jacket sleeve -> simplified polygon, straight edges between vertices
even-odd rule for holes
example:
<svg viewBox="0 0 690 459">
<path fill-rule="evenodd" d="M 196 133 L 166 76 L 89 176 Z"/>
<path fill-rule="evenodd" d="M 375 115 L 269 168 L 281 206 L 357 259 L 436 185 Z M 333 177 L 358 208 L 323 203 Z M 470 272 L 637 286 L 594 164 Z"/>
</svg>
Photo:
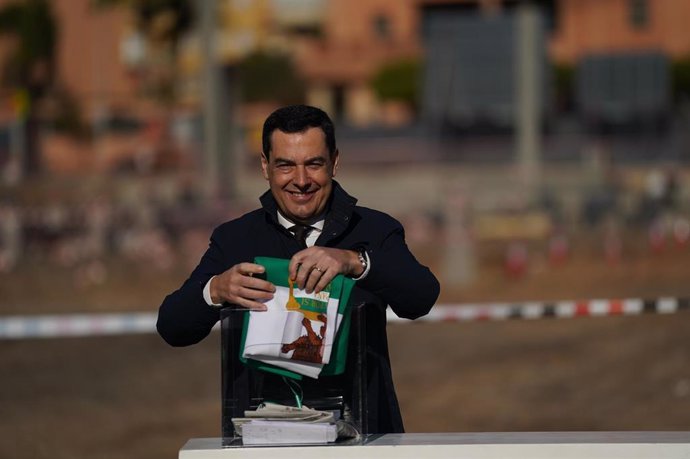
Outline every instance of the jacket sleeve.
<svg viewBox="0 0 690 459">
<path fill-rule="evenodd" d="M 440 292 L 439 282 L 429 268 L 419 263 L 406 245 L 403 228 L 397 221 L 393 229 L 387 233 L 380 242 L 370 244 L 367 248 L 371 263 L 371 268 L 366 278 L 358 282 L 361 287 L 375 294 L 384 300 L 400 318 L 415 319 L 427 314 L 436 301 Z"/>
<path fill-rule="evenodd" d="M 227 270 L 227 262 L 220 243 L 219 228 L 212 234 L 209 246 L 198 265 L 180 288 L 166 297 L 160 307 L 158 312 L 157 329 L 162 338 L 172 346 L 185 346 L 197 343 L 207 336 L 220 317 L 220 308 L 207 305 L 203 297 L 203 288 L 212 276 Z"/>
</svg>

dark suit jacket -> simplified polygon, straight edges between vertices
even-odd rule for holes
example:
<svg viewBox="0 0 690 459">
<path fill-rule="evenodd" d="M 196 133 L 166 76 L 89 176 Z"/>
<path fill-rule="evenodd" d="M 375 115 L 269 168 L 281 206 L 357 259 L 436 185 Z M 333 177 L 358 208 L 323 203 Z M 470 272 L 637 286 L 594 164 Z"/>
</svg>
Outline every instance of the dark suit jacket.
<svg viewBox="0 0 690 459">
<path fill-rule="evenodd" d="M 393 385 L 386 335 L 386 308 L 388 304 L 399 317 L 414 319 L 428 313 L 439 295 L 439 283 L 429 269 L 418 262 L 408 249 L 404 239 L 404 231 L 399 222 L 384 213 L 358 206 L 355 200 L 335 182 L 324 227 L 316 245 L 346 249 L 364 248 L 370 257 L 371 268 L 366 278 L 358 281 L 351 295 L 351 304 L 365 303 L 366 322 L 367 388 L 369 411 L 368 421 L 369 433 L 403 432 L 403 425 Z M 180 289 L 167 296 L 160 307 L 157 325 L 158 332 L 172 346 L 182 346 L 195 344 L 208 335 L 211 329 L 219 319 L 219 308 L 208 306 L 203 299 L 203 288 L 212 276 L 221 273 L 240 262 L 252 262 L 255 256 L 289 258 L 300 250 L 297 241 L 277 221 L 277 205 L 269 190 L 261 198 L 262 208 L 218 226 L 212 234 L 209 247 L 198 265 Z M 329 383 L 318 379 L 317 384 Z"/>
</svg>

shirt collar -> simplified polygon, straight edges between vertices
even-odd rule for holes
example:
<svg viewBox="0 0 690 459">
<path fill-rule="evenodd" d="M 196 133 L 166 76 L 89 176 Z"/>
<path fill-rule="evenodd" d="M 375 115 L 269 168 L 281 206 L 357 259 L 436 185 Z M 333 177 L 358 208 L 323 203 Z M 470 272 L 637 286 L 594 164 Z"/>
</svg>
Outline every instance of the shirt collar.
<svg viewBox="0 0 690 459">
<path fill-rule="evenodd" d="M 328 213 L 323 217 L 328 220 L 322 223 L 321 235 L 327 235 L 327 240 L 331 240 L 344 232 L 349 224 L 354 212 L 357 199 L 348 194 L 339 184 L 336 180 L 333 180 L 333 191 Z M 278 206 L 269 188 L 259 199 L 266 213 L 266 217 L 275 224 L 283 226 L 278 220 Z"/>
<path fill-rule="evenodd" d="M 285 217 L 278 210 L 276 213 L 277 215 L 278 223 L 285 228 L 289 229 L 296 224 Z M 310 224 L 309 226 L 318 231 L 321 232 L 323 229 L 325 221 L 323 217 L 318 220 Z"/>
</svg>

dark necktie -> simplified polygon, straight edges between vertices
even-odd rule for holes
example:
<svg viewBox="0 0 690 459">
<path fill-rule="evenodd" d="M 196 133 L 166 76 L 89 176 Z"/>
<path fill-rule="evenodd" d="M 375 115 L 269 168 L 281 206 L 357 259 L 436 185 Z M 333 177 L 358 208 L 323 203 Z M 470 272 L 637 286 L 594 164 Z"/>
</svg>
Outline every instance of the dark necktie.
<svg viewBox="0 0 690 459">
<path fill-rule="evenodd" d="M 294 238 L 299 242 L 301 248 L 307 248 L 306 239 L 312 228 L 311 226 L 298 224 L 288 228 L 294 234 Z"/>
</svg>

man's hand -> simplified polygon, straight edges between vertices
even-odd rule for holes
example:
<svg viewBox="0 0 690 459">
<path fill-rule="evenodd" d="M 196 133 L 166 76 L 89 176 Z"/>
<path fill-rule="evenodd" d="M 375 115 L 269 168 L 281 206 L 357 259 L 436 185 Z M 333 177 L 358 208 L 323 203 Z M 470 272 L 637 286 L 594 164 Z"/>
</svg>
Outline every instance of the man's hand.
<svg viewBox="0 0 690 459">
<path fill-rule="evenodd" d="M 264 273 L 265 269 L 263 266 L 252 263 L 241 263 L 234 266 L 211 280 L 210 289 L 211 297 L 214 303 L 229 302 L 252 310 L 263 311 L 267 309 L 263 302 L 272 299 L 275 291 L 275 286 L 268 281 L 252 276 Z"/>
<path fill-rule="evenodd" d="M 313 292 L 317 293 L 323 290 L 336 275 L 342 274 L 352 277 L 357 277 L 362 274 L 363 268 L 355 251 L 315 246 L 297 252 L 292 258 L 289 265 L 289 276 L 302 289 L 309 293 Z"/>
</svg>

